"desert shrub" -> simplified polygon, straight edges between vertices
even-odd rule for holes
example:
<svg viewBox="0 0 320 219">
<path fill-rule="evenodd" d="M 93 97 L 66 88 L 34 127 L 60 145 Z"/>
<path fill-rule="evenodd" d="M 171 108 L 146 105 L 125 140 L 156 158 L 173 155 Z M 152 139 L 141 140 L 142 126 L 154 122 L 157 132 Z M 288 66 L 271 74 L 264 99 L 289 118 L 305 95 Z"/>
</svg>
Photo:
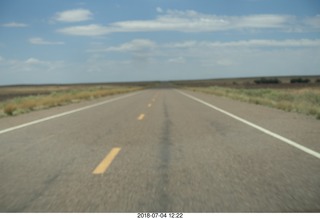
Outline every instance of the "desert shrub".
<svg viewBox="0 0 320 219">
<path fill-rule="evenodd" d="M 291 83 L 308 83 L 311 81 L 309 79 L 297 78 L 293 78 L 295 79 L 291 79 L 290 82 Z"/>
<path fill-rule="evenodd" d="M 15 104 L 11 103 L 7 104 L 4 106 L 4 112 L 8 115 L 12 116 L 14 112 L 17 108 L 17 106 Z"/>
<path fill-rule="evenodd" d="M 35 108 L 38 104 L 36 100 L 34 99 L 28 99 L 20 103 L 20 108 L 22 108 L 28 110 L 34 110 Z"/>
<path fill-rule="evenodd" d="M 194 91 L 198 91 L 216 95 L 219 96 L 225 96 L 233 99 L 252 103 L 257 104 L 264 105 L 277 108 L 285 111 L 303 113 L 309 115 L 314 115 L 318 119 L 320 119 L 320 89 L 316 88 L 282 89 L 235 89 L 220 87 L 210 87 L 208 88 L 193 88 Z"/>
<path fill-rule="evenodd" d="M 50 94 L 44 95 L 36 95 L 25 97 L 18 97 L 14 98 L 9 101 L 5 102 L 0 102 L 0 117 L 7 115 L 11 116 L 35 110 L 43 109 L 58 106 L 60 106 L 75 102 L 79 102 L 83 100 L 87 100 L 106 96 L 111 95 L 123 93 L 130 92 L 143 89 L 143 87 L 124 87 L 106 86 L 101 87 L 88 87 L 70 90 L 66 90 L 50 92 Z"/>
<path fill-rule="evenodd" d="M 278 79 L 276 78 L 275 78 L 261 78 L 254 81 L 256 84 L 278 84 L 282 82 Z"/>
</svg>

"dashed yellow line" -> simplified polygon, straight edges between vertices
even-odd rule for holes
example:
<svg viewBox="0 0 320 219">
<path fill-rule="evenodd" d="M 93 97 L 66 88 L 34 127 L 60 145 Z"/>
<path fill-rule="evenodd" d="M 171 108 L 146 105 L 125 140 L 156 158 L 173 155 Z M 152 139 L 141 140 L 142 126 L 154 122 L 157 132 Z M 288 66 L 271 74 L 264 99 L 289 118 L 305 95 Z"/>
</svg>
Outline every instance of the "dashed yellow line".
<svg viewBox="0 0 320 219">
<path fill-rule="evenodd" d="M 119 152 L 120 152 L 121 148 L 117 147 L 116 147 L 114 148 L 113 148 L 101 162 L 95 169 L 93 172 L 93 174 L 103 174 L 107 169 L 110 165 Z"/>
<path fill-rule="evenodd" d="M 138 118 L 136 119 L 139 120 L 143 120 L 145 116 L 144 114 L 140 114 Z"/>
</svg>

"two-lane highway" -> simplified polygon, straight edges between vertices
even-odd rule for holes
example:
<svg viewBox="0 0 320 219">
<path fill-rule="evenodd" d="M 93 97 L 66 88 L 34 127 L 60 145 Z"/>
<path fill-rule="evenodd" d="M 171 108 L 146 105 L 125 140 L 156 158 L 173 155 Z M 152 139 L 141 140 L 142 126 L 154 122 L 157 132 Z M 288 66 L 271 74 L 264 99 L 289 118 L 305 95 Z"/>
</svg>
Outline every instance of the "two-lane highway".
<svg viewBox="0 0 320 219">
<path fill-rule="evenodd" d="M 219 97 L 171 89 L 149 89 L 141 92 L 104 98 L 97 101 L 68 106 L 0 120 L 0 172 L 1 176 L 0 195 L 0 212 L 7 212 L 190 212 L 320 212 L 320 160 L 317 156 L 320 149 L 320 122 L 309 117 L 268 108 L 234 101 Z M 287 139 L 308 150 L 301 150 L 282 139 Z M 11 126 L 5 124 L 16 124 Z"/>
</svg>

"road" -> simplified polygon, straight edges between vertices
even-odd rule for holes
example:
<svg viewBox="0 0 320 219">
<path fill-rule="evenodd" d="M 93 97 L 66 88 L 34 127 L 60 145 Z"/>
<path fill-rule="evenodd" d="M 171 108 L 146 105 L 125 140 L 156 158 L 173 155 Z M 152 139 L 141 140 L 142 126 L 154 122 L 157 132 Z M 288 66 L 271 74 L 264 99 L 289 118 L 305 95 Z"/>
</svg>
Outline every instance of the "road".
<svg viewBox="0 0 320 219">
<path fill-rule="evenodd" d="M 291 113 L 256 105 L 239 102 L 220 97 L 172 89 L 150 89 L 139 92 L 116 96 L 40 111 L 0 120 L 0 172 L 1 176 L 0 195 L 0 212 L 7 212 L 320 212 L 320 160 L 318 156 L 320 151 L 320 122 L 312 117 Z M 304 148 L 300 149 L 285 141 L 286 138 Z M 267 129 L 271 134 L 262 132 Z M 218 107 L 222 112 L 212 107 Z"/>
</svg>

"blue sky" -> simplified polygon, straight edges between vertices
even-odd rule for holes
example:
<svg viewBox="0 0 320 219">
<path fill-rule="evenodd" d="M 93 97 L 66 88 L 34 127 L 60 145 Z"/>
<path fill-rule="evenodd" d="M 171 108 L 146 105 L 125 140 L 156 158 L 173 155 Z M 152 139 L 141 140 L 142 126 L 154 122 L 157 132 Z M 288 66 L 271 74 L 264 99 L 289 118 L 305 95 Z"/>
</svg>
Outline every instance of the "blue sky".
<svg viewBox="0 0 320 219">
<path fill-rule="evenodd" d="M 0 0 L 0 85 L 17 84 L 66 83 L 134 81 L 191 79 L 293 75 L 320 75 L 320 1 L 316 0 L 118 0 L 27 0 Z"/>
</svg>

